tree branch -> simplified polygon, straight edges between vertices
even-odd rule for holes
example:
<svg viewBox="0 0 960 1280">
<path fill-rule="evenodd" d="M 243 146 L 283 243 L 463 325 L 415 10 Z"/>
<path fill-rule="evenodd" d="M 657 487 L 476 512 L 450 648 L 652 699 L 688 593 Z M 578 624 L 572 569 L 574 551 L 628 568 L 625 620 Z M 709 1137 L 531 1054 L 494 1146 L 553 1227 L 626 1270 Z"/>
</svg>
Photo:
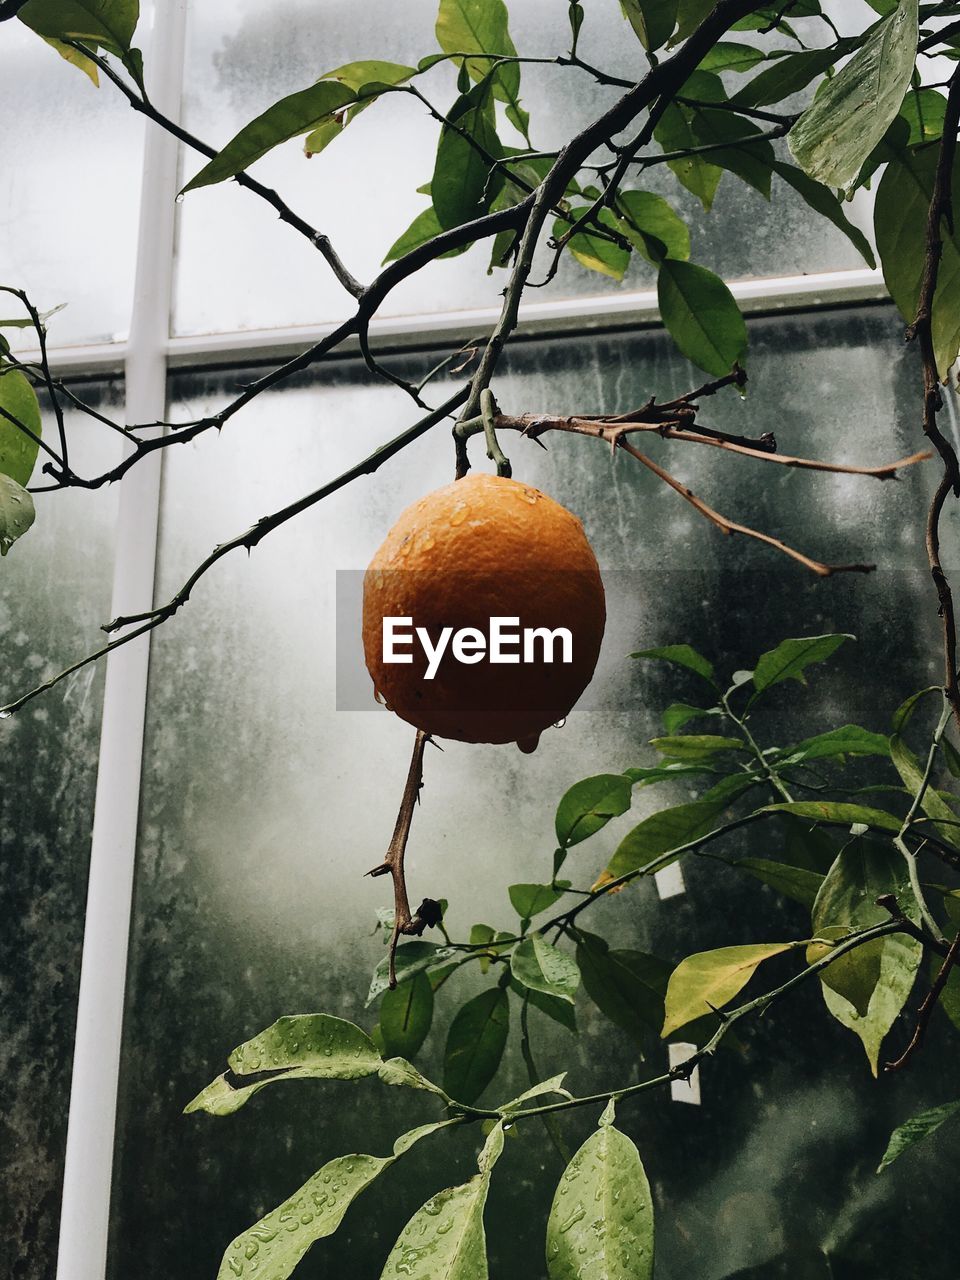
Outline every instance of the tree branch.
<svg viewBox="0 0 960 1280">
<path fill-rule="evenodd" d="M 926 250 L 916 318 L 907 333 L 908 339 L 916 338 L 920 349 L 923 373 L 923 431 L 935 446 L 943 462 L 944 472 L 930 506 L 926 528 L 926 545 L 928 562 L 939 600 L 939 611 L 942 621 L 946 695 L 952 708 L 955 722 L 960 728 L 960 689 L 957 672 L 957 633 L 952 591 L 941 561 L 939 522 L 948 493 L 960 494 L 960 465 L 954 448 L 938 429 L 937 416 L 942 404 L 936 355 L 932 332 L 932 315 L 943 245 L 941 227 L 944 218 L 952 226 L 952 182 L 960 114 L 960 71 L 959 67 L 951 78 L 926 229 Z"/>
<path fill-rule="evenodd" d="M 361 476 L 372 474 L 391 458 L 442 420 L 466 399 L 470 389 L 464 385 L 440 406 L 333 480 L 269 516 L 263 517 L 244 533 L 218 546 L 193 572 L 178 592 L 165 604 L 150 611 L 113 620 L 104 627 L 108 633 L 131 625 L 135 628 L 81 659 L 0 709 L 0 717 L 6 718 L 42 693 L 56 686 L 65 678 L 116 649 L 155 629 L 178 611 L 188 600 L 195 585 L 218 561 L 231 552 L 242 548 L 249 551 L 271 532 Z"/>
</svg>

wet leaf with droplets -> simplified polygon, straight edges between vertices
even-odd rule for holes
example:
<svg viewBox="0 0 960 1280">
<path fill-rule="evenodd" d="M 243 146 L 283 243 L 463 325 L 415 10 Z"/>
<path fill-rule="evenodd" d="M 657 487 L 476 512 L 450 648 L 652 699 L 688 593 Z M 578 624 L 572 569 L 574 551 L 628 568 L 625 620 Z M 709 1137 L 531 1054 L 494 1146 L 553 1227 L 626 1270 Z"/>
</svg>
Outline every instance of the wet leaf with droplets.
<svg viewBox="0 0 960 1280">
<path fill-rule="evenodd" d="M 503 1128 L 498 1123 L 488 1137 L 478 1162 L 480 1172 L 465 1184 L 446 1189 L 431 1197 L 412 1217 L 393 1246 L 381 1274 L 381 1280 L 487 1280 L 488 1274 L 483 1214 L 493 1168 L 503 1149 Z"/>
<path fill-rule="evenodd" d="M 580 972 L 574 959 L 548 942 L 539 934 L 533 934 L 515 948 L 511 956 L 511 972 L 514 978 L 525 987 L 542 992 L 572 1003 L 580 980 Z"/>
<path fill-rule="evenodd" d="M 654 1218 L 650 1189 L 636 1145 L 613 1125 L 608 1108 L 599 1127 L 572 1158 L 557 1187 L 547 1224 L 546 1255 L 549 1280 L 650 1280 L 653 1274 Z"/>
<path fill-rule="evenodd" d="M 366 1033 L 348 1021 L 327 1014 L 309 1014 L 284 1017 L 233 1051 L 228 1058 L 229 1071 L 240 1077 L 269 1073 L 266 1077 L 235 1085 L 226 1073 L 218 1078 L 187 1105 L 186 1113 L 202 1110 L 218 1116 L 233 1113 L 263 1087 L 278 1080 L 303 1078 L 356 1079 L 376 1073 L 382 1062 L 381 1056 Z"/>
<path fill-rule="evenodd" d="M 31 527 L 35 519 L 35 510 L 32 496 L 14 480 L 5 474 L 0 474 L 0 555 L 5 556 L 12 545 L 19 538 Z"/>
<path fill-rule="evenodd" d="M 352 1202 L 381 1173 L 422 1138 L 457 1121 L 444 1121 L 414 1129 L 396 1140 L 393 1156 L 381 1158 L 363 1154 L 346 1155 L 329 1161 L 289 1198 L 232 1241 L 221 1262 L 217 1280 L 243 1280 L 245 1275 L 261 1280 L 286 1280 L 315 1241 L 335 1233 Z"/>
</svg>

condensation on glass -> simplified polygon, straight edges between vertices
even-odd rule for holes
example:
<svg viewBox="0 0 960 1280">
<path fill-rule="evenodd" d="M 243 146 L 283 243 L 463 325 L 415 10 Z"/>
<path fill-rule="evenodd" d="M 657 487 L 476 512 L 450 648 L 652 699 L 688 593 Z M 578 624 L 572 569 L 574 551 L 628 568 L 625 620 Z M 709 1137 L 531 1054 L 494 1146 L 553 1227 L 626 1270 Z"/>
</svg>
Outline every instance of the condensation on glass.
<svg viewBox="0 0 960 1280">
<path fill-rule="evenodd" d="M 428 1096 L 366 1083 L 297 1082 L 264 1091 L 233 1117 L 181 1116 L 182 1106 L 222 1069 L 228 1050 L 282 1014 L 325 1010 L 372 1026 L 376 1010 L 363 1008 L 368 974 L 384 953 L 375 922 L 390 890 L 362 875 L 380 861 L 394 822 L 413 731 L 380 709 L 334 711 L 335 570 L 363 567 L 404 505 L 453 476 L 453 448 L 441 426 L 369 478 L 360 480 L 265 540 L 252 554 L 234 553 L 197 586 L 187 610 L 154 639 L 119 1111 L 109 1272 L 111 1280 L 210 1280 L 227 1243 L 337 1153 L 387 1153 L 395 1134 L 438 1115 Z M 644 646 L 688 640 L 732 672 L 785 636 L 848 630 L 860 638 L 812 678 L 809 692 L 771 698 L 773 735 L 810 734 L 851 720 L 881 731 L 902 695 L 938 679 L 936 612 L 923 562 L 921 516 L 937 470 L 917 467 L 896 483 L 813 475 L 656 439 L 647 445 L 678 477 L 731 517 L 772 532 L 826 560 L 876 560 L 877 575 L 818 580 L 756 542 L 721 535 L 645 470 L 588 438 L 548 438 L 549 454 L 513 437 L 504 441 L 518 477 L 540 486 L 581 515 L 611 584 L 609 628 L 596 680 L 580 705 L 530 758 L 512 748 L 447 744 L 430 754 L 408 856 L 411 894 L 449 898 L 449 929 L 463 937 L 475 921 L 511 928 L 505 885 L 550 877 L 555 803 L 569 784 L 590 774 L 649 762 L 663 706 L 699 694 L 694 684 L 626 658 Z M 921 1273 L 945 1280 L 959 1240 L 944 1168 L 960 1153 L 955 1132 L 876 1181 L 873 1172 L 889 1131 L 908 1114 L 947 1096 L 935 1054 L 917 1059 L 908 1086 L 872 1083 L 858 1042 L 828 1019 L 812 987 L 702 1069 L 700 1107 L 653 1098 L 622 1106 L 617 1119 L 640 1144 L 658 1202 L 658 1280 L 744 1276 L 781 1254 L 799 1261 L 827 1246 L 853 1276 Z M 164 599 L 215 544 L 334 476 L 411 420 L 403 398 L 344 362 L 259 399 L 222 431 L 165 454 L 159 593 Z M 891 308 L 753 322 L 750 397 L 717 396 L 703 421 L 748 435 L 774 429 L 784 451 L 848 462 L 887 462 L 915 449 L 917 376 Z M 506 410 L 619 411 L 687 390 L 700 379 L 661 336 L 640 333 L 512 346 L 496 389 Z M 721 864 L 684 863 L 684 892 L 661 899 L 650 881 L 595 909 L 595 925 L 618 942 L 676 959 L 692 950 L 742 941 L 804 936 L 804 913 L 771 894 L 758 895 Z M 422 1145 L 354 1207 L 335 1236 L 316 1245 L 303 1274 L 375 1276 L 406 1219 L 431 1192 L 468 1176 L 479 1135 L 470 1128 Z M 543 1223 L 561 1166 L 542 1134 L 531 1127 L 509 1146 L 494 1180 L 487 1216 L 493 1278 L 542 1275 Z M 579 1041 L 533 1012 L 534 1049 L 544 1075 L 570 1065 L 569 1088 L 585 1093 L 664 1068 L 666 1051 L 655 1045 L 641 1063 L 635 1047 L 581 999 Z M 569 857 L 574 881 L 589 884 L 631 822 L 689 791 L 638 792 L 633 811 Z M 217 405 L 250 375 L 240 371 L 175 379 L 172 412 L 191 419 Z M 446 989 L 421 1064 L 436 1075 L 456 1000 Z M 515 1024 L 499 1098 L 526 1087 Z M 460 999 L 491 979 L 463 973 L 450 981 Z M 573 1147 L 597 1117 L 576 1113 L 565 1129 Z M 402 371 L 417 378 L 437 357 L 412 357 Z M 912 1208 L 907 1228 L 897 1207 L 909 1187 Z M 773 855 L 762 842 L 730 851 Z M 488 466 L 475 439 L 473 464 Z"/>
<path fill-rule="evenodd" d="M 435 47 L 436 0 L 369 0 L 360 9 L 349 0 L 330 0 L 320 9 L 305 0 L 287 0 L 268 9 L 250 0 L 226 8 L 214 0 L 191 0 L 184 119 L 191 132 L 218 147 L 280 96 L 306 87 L 322 74 L 354 59 L 385 59 L 412 65 Z M 186 333 L 317 323 L 343 317 L 353 305 L 318 254 L 252 195 L 229 183 L 188 194 L 181 206 L 174 330 Z M 355 276 L 370 280 L 392 244 L 429 202 L 415 190 L 431 178 L 439 128 L 419 102 L 406 95 L 390 95 L 352 122 L 346 135 L 308 162 L 298 142 L 287 143 L 254 166 L 254 175 L 281 192 L 295 210 L 331 237 Z M 726 173 L 710 215 L 660 165 L 647 170 L 644 186 L 667 196 L 691 227 L 693 259 L 731 279 L 864 267 L 864 263 L 845 237 L 812 212 L 777 178 L 774 203 Z M 531 114 L 534 144 L 541 149 L 556 148 L 615 101 L 622 90 L 600 86 L 584 72 L 553 66 L 524 67 L 522 97 Z M 396 316 L 498 305 L 505 272 L 487 273 L 491 245 L 485 243 L 456 258 L 431 265 L 388 297 L 380 314 Z M 643 75 L 646 57 L 614 1 L 588 7 L 579 54 L 608 73 L 628 79 Z M 510 6 L 512 38 L 522 55 L 552 57 L 565 52 L 570 41 L 565 6 L 554 0 L 523 0 Z M 653 286 L 653 269 L 636 255 L 623 284 L 579 266 L 567 256 L 547 296 L 587 297 Z M 440 109 L 450 106 L 455 90 L 454 72 L 444 63 L 417 82 Z M 184 181 L 205 163 L 196 153 L 183 153 Z M 869 197 L 850 212 L 855 220 L 869 219 Z M 552 255 L 544 249 L 533 277 L 542 278 Z M 798 29 L 823 42 L 811 20 L 800 19 Z M 735 33 L 737 41 L 757 42 L 757 33 Z M 504 142 L 523 144 L 504 126 Z"/>
<path fill-rule="evenodd" d="M 4 1274 L 23 1280 L 39 1280 L 50 1275 L 56 1251 L 102 701 L 102 667 L 89 667 L 0 724 L 0 754 L 3 760 L 0 805 L 0 1073 L 5 1085 L 0 1125 L 0 1236 L 4 1241 Z M 117 494 L 74 490 L 36 496 L 37 522 L 0 563 L 0 704 L 26 691 L 102 642 L 99 626 L 109 618 Z M 71 413 L 66 418 L 71 462 L 80 474 L 96 474 L 117 462 L 116 438 L 100 426 Z M 84 397 L 103 412 L 120 413 L 120 387 L 101 385 L 83 387 Z"/>
<path fill-rule="evenodd" d="M 4 23 L 0 51 L 0 96 L 7 119 L 16 115 L 17 127 L 4 130 L 0 201 L 3 212 L 3 233 L 0 237 L 0 282 L 24 289 L 41 312 L 67 304 L 50 322 L 49 340 L 52 346 L 108 341 L 125 336 L 130 320 L 139 203 L 143 123 L 109 81 L 96 88 L 89 79 L 19 21 Z M 0 299 L 0 317 L 14 316 L 18 310 L 14 299 Z M 20 344 L 35 346 L 31 331 L 26 330 Z"/>
</svg>

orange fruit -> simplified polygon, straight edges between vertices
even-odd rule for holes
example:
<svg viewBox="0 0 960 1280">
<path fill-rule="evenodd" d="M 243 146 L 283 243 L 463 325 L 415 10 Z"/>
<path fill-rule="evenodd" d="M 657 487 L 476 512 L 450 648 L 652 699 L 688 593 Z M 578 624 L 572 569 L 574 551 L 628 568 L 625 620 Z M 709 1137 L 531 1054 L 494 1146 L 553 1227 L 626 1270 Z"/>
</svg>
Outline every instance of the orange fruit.
<svg viewBox="0 0 960 1280">
<path fill-rule="evenodd" d="M 534 750 L 542 730 L 566 717 L 592 678 L 605 625 L 605 598 L 598 564 L 579 520 L 568 510 L 532 486 L 484 473 L 475 473 L 422 497 L 403 512 L 372 559 L 363 581 L 363 650 L 377 697 L 405 721 L 433 735 L 469 742 L 517 743 L 525 750 Z M 384 619 L 400 619 L 407 638 L 392 651 L 408 658 L 403 662 L 386 660 Z M 493 661 L 492 618 L 504 619 L 500 629 L 517 637 L 501 644 L 501 662 Z M 446 647 L 433 669 L 421 633 L 435 652 L 447 631 Z M 458 655 L 456 636 L 466 629 Z M 569 646 L 559 632 L 569 632 Z"/>
</svg>

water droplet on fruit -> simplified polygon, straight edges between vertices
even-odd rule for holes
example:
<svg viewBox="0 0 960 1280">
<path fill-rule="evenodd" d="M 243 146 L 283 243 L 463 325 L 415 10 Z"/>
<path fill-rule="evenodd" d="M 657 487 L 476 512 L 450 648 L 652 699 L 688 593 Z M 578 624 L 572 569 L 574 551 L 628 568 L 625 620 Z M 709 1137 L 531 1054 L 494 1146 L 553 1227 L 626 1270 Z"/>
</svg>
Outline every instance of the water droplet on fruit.
<svg viewBox="0 0 960 1280">
<path fill-rule="evenodd" d="M 456 527 L 462 524 L 467 517 L 468 511 L 467 503 L 461 503 L 454 509 L 449 522 L 452 527 Z"/>
<path fill-rule="evenodd" d="M 566 717 L 562 717 L 559 721 L 555 722 L 552 727 L 556 729 L 561 729 L 565 726 L 566 722 Z"/>
</svg>

